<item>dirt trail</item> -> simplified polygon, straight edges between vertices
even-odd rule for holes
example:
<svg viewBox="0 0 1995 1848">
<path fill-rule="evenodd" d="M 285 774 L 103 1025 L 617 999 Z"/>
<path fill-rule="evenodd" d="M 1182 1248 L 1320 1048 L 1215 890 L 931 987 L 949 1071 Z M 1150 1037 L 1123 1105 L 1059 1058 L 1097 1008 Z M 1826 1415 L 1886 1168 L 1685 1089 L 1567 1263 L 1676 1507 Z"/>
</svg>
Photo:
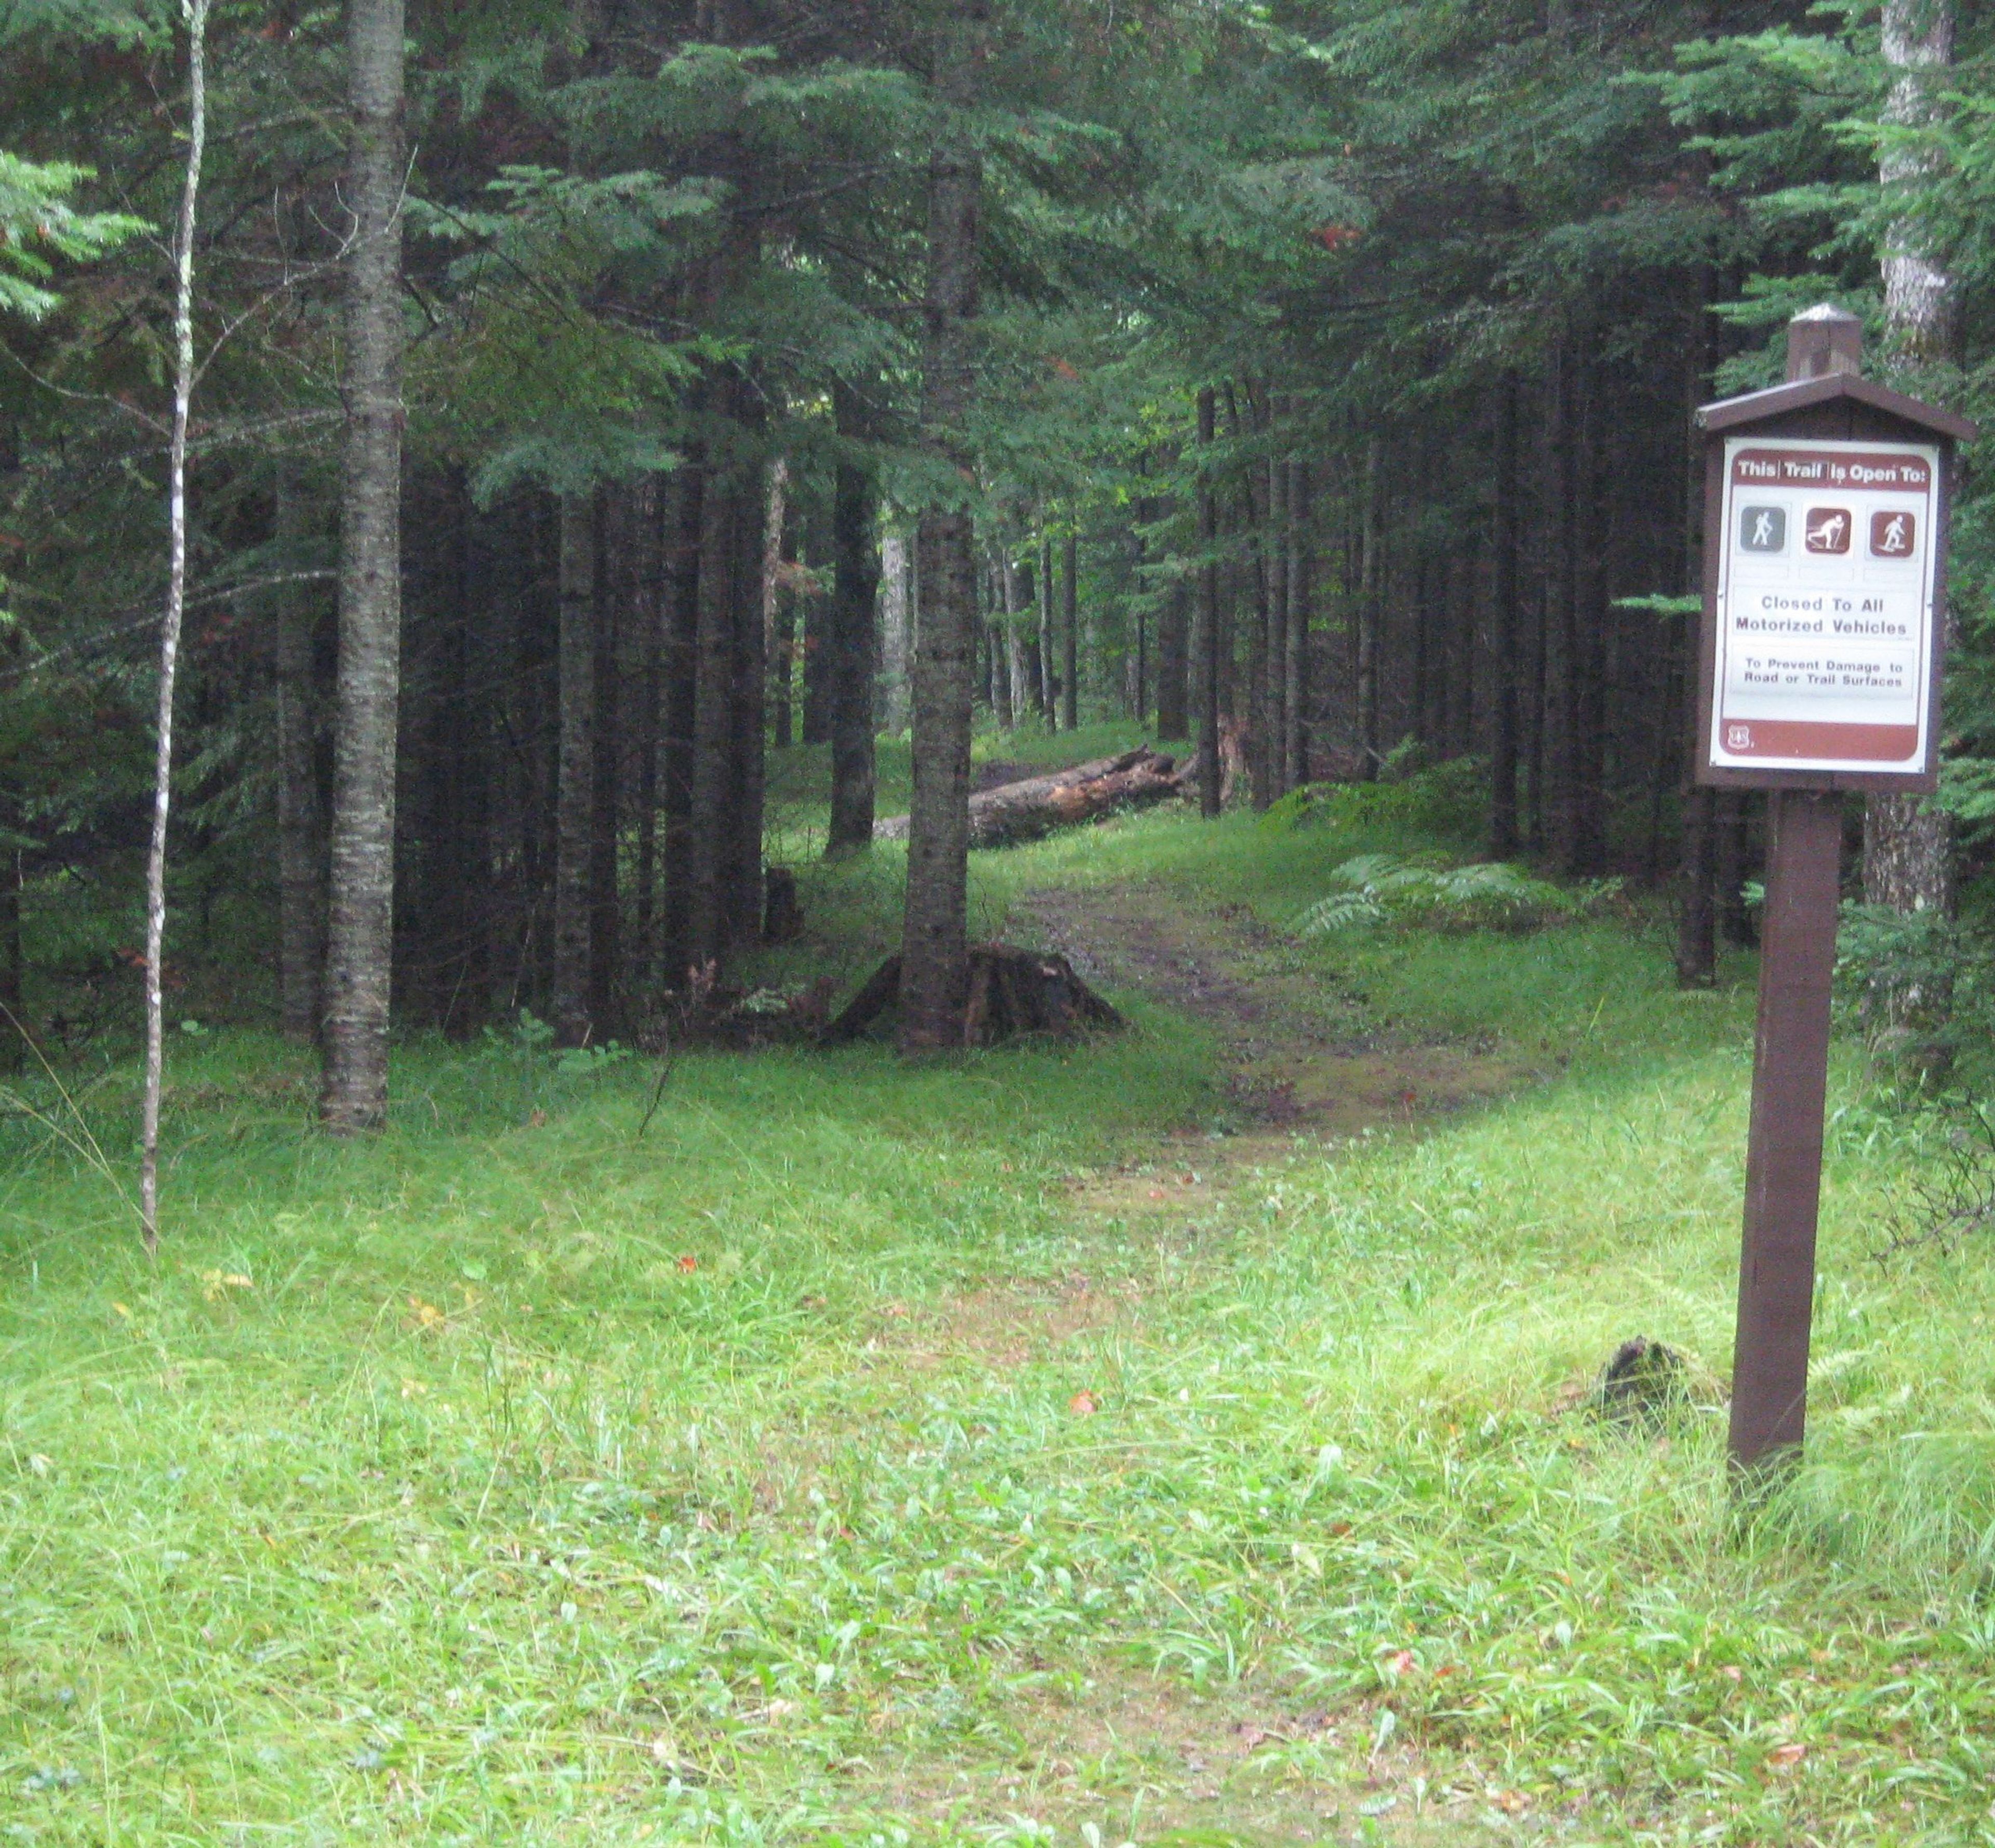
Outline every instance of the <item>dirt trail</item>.
<svg viewBox="0 0 1995 1848">
<path fill-rule="evenodd" d="M 1130 990 L 1190 1014 L 1216 1031 L 1244 1148 L 1272 1138 L 1351 1137 L 1371 1126 L 1410 1125 L 1504 1093 L 1530 1075 L 1524 1064 L 1490 1044 L 1422 1039 L 1380 1027 L 1361 993 L 1327 982 L 1289 941 L 1265 927 L 1245 906 L 1205 907 L 1156 885 L 1056 889 L 1026 893 L 1014 910 L 1012 931 L 1063 951 L 1088 981 L 1109 991 Z"/>
<path fill-rule="evenodd" d="M 1014 904 L 1007 936 L 1062 951 L 1087 979 L 1121 999 L 1138 995 L 1193 1017 L 1214 1033 L 1230 1099 L 1230 1134 L 1189 1126 L 1145 1157 L 1069 1181 L 1078 1217 L 1191 1247 L 1224 1234 L 1226 1202 L 1252 1190 L 1257 1171 L 1291 1157 L 1300 1140 L 1345 1138 L 1371 1126 L 1416 1125 L 1510 1090 L 1533 1075 L 1526 1064 L 1489 1045 L 1426 1041 L 1381 1024 L 1364 995 L 1326 979 L 1314 960 L 1241 907 L 1214 907 L 1156 883 L 1033 891 Z M 910 1755 L 896 1771 L 894 1806 L 951 1823 L 1029 1816 L 1066 1840 L 1087 1819 L 1139 1807 L 1151 1838 L 1258 1848 L 1365 1839 L 1396 1848 L 1463 1848 L 1494 1839 L 1474 1818 L 1485 1791 L 1474 1778 L 1457 1786 L 1410 1746 L 1384 1752 L 1372 1703 L 1355 1700 L 1324 1712 L 1276 1673 L 1200 1691 L 1114 1651 L 1089 1650 L 1073 1661 L 1074 1675 L 1018 1695 L 1004 1709 L 1008 1750 Z M 1124 1345 L 1160 1339 L 1150 1274 L 1128 1272 L 1104 1250 L 1100 1269 L 984 1287 L 932 1304 L 891 1305 L 877 1344 L 915 1378 L 949 1369 L 1023 1377 L 1079 1408 Z"/>
</svg>

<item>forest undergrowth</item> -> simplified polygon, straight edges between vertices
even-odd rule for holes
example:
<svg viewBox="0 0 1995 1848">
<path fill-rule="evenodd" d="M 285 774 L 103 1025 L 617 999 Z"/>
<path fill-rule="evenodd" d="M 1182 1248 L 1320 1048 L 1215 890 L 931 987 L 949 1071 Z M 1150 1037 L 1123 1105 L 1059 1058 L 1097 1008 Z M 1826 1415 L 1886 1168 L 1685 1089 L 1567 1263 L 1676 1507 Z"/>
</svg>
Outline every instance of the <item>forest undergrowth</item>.
<svg viewBox="0 0 1995 1848">
<path fill-rule="evenodd" d="M 307 1058 L 246 1032 L 182 1035 L 173 1049 L 163 1250 L 149 1263 L 112 1185 L 53 1128 L 90 1125 L 116 1173 L 128 1166 L 129 1075 L 115 1071 L 47 1123 L 10 1117 L 0 1241 L 0 1837 L 32 1842 L 1241 1843 L 1373 1841 L 1966 1843 L 1995 1839 L 1995 1445 L 1985 1243 L 1878 1263 L 1879 1229 L 1928 1167 L 1935 1127 L 1872 1104 L 1849 1056 L 1832 1093 L 1809 1467 L 1785 1496 L 1743 1514 L 1726 1497 L 1722 1453 L 1749 1059 L 1751 964 L 1739 958 L 1714 994 L 1675 990 L 1665 920 L 1639 904 L 1529 933 L 1388 930 L 1305 940 L 1292 927 L 1351 856 L 1451 845 L 1386 794 L 1300 821 L 1136 817 L 977 862 L 977 927 L 995 934 L 1028 892 L 1100 887 L 1203 916 L 1241 907 L 1379 1034 L 1504 1048 L 1535 1076 L 1503 1102 L 1340 1140 L 1236 1136 L 1210 1030 L 1136 992 L 1130 1034 L 910 1068 L 884 1047 L 682 1056 L 646 1131 L 656 1068 L 634 1055 L 550 1054 L 530 1037 L 400 1049 L 390 1130 L 361 1147 L 314 1133 Z M 1618 1427 L 1587 1412 L 1585 1388 L 1618 1342 L 1640 1332 L 1686 1354 L 1693 1390 L 1660 1424 Z M 840 904 L 874 927 L 785 951 L 771 980 L 840 955 L 859 967 L 894 893 L 895 849 L 805 877 L 807 916 Z"/>
</svg>

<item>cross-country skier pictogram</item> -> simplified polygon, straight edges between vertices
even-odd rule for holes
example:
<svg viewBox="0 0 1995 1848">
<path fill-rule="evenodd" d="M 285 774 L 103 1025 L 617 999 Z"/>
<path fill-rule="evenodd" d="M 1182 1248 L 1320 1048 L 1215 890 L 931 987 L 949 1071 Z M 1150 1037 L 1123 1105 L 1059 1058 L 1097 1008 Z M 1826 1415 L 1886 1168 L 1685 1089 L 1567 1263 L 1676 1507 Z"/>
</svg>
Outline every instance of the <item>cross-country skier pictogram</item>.
<svg viewBox="0 0 1995 1848">
<path fill-rule="evenodd" d="M 1822 554 L 1841 554 L 1849 550 L 1851 519 L 1846 508 L 1818 508 L 1808 509 L 1804 526 L 1804 547 L 1808 552 Z"/>
</svg>

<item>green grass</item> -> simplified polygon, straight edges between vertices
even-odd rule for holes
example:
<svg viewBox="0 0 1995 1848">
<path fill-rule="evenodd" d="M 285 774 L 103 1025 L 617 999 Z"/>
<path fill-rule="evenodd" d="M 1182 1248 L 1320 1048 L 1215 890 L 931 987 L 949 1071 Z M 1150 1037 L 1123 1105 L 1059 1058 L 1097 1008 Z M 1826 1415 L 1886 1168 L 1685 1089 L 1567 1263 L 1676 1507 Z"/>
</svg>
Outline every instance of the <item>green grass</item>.
<svg viewBox="0 0 1995 1848">
<path fill-rule="evenodd" d="M 1155 1007 L 1132 1036 L 910 1069 L 881 1049 L 685 1058 L 641 1142 L 651 1075 L 634 1060 L 575 1073 L 514 1047 L 403 1049 L 391 1130 L 362 1147 L 316 1137 L 297 1055 L 247 1034 L 176 1046 L 165 1248 L 149 1264 L 104 1179 L 14 1119 L 0 1231 L 0 1838 L 40 1842 L 1107 1842 L 1428 1839 L 1942 1843 L 1988 1841 L 1995 1708 L 1995 1283 L 1982 1247 L 1887 1271 L 1866 1255 L 1926 1132 L 1871 1110 L 1840 1071 L 1826 1180 L 1811 1466 L 1788 1497 L 1742 1522 L 1724 1494 L 1721 1421 L 1708 1393 L 1660 1431 L 1615 1431 L 1562 1407 L 1616 1342 L 1640 1331 L 1682 1347 L 1707 1383 L 1728 1368 L 1750 1026 L 1744 965 L 1715 997 L 1677 999 L 1658 926 L 1638 917 L 1519 938 L 1420 935 L 1293 948 L 1389 1023 L 1524 1047 L 1562 1077 L 1418 1138 L 1379 1135 L 1334 1154 L 1273 1149 L 1196 1207 L 1155 1203 L 1120 1164 L 1202 1162 L 1201 1143 L 1159 1140 L 1212 1108 L 1206 1042 Z M 1242 903 L 1283 923 L 1368 835 L 1152 815 L 977 860 L 979 916 L 993 928 L 1033 883 L 1154 882 L 1173 903 Z M 812 873 L 822 948 L 847 955 L 891 910 L 897 859 Z M 83 1102 L 100 1140 L 129 1168 L 129 1075 L 114 1073 Z M 835 897 L 871 923 L 834 931 Z"/>
</svg>

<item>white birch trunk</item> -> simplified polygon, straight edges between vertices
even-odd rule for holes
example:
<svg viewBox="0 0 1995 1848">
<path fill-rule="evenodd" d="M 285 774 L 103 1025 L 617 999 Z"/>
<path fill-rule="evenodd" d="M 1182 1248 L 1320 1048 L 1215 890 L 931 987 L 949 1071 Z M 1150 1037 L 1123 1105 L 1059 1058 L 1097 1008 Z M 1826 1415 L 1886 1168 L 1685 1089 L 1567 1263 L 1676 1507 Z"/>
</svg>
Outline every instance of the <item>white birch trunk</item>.
<svg viewBox="0 0 1995 1848">
<path fill-rule="evenodd" d="M 204 40 L 209 0 L 183 0 L 183 15 L 189 35 L 189 141 L 175 242 L 174 394 L 169 458 L 170 550 L 167 595 L 160 641 L 154 803 L 148 861 L 146 968 L 146 1041 L 142 1110 L 140 1203 L 142 1238 L 149 1252 L 157 1244 L 158 1140 L 163 1071 L 163 964 L 166 905 L 165 884 L 173 746 L 173 699 L 185 598 L 187 547 L 186 468 L 189 413 L 194 376 L 193 331 L 194 248 L 206 128 Z"/>
<path fill-rule="evenodd" d="M 911 634 L 910 559 L 907 542 L 898 535 L 887 535 L 881 542 L 881 601 L 883 639 L 883 729 L 890 735 L 898 735 L 908 723 L 908 680 Z"/>
</svg>

